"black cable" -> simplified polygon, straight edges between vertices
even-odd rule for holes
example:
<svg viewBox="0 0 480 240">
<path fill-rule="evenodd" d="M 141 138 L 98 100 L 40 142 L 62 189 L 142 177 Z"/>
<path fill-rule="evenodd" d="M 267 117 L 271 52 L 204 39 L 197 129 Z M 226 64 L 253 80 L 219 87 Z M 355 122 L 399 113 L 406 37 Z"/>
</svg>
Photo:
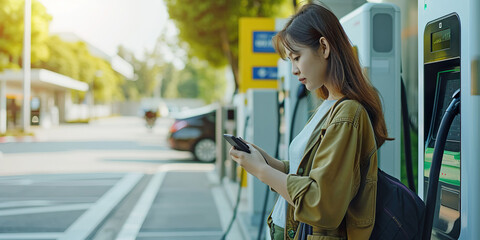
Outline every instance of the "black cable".
<svg viewBox="0 0 480 240">
<path fill-rule="evenodd" d="M 236 217 L 239 203 L 241 194 L 241 185 L 243 181 L 243 168 L 242 173 L 236 202 L 233 215 L 228 227 L 221 239 L 224 240 L 228 234 L 234 221 Z M 262 236 L 263 229 L 264 223 L 263 219 L 265 215 L 268 202 L 269 195 L 270 189 L 268 185 L 266 187 L 266 192 L 264 201 L 264 205 L 262 211 L 259 229 L 257 236 L 257 239 L 260 240 Z M 305 85 L 301 84 L 297 90 L 297 99 L 292 116 L 291 130 L 293 133 L 293 124 L 295 119 L 294 117 L 298 108 L 299 102 L 302 98 L 306 96 L 306 89 Z M 279 131 L 277 131 L 278 135 L 277 139 L 277 143 L 275 153 L 275 158 L 278 158 L 279 152 L 279 146 L 280 136 Z M 248 115 L 245 122 L 244 135 L 246 135 L 247 124 L 249 119 Z M 280 128 L 280 115 L 277 118 L 278 123 L 277 127 Z M 289 143 L 291 142 L 293 134 L 290 134 L 290 139 Z"/>
<path fill-rule="evenodd" d="M 231 228 L 236 217 L 241 195 L 241 190 L 244 179 L 244 172 L 242 171 L 245 171 L 242 167 L 242 169 L 240 173 L 241 174 L 239 186 L 238 185 L 237 197 L 236 202 L 231 220 L 227 229 L 224 233 L 221 239 L 221 240 L 225 240 L 226 238 L 226 237 L 231 229 Z"/>
<path fill-rule="evenodd" d="M 228 227 L 222 236 L 221 240 L 225 240 L 229 232 L 230 231 L 234 221 L 236 218 L 240 201 L 241 195 L 241 190 L 244 179 L 244 171 L 245 171 L 242 167 L 241 169 L 240 176 L 240 180 L 237 193 L 237 197 L 235 205 L 233 214 Z M 244 138 L 246 135 L 246 131 L 248 124 L 248 123 L 250 116 L 247 116 L 245 120 L 244 129 Z"/>
<path fill-rule="evenodd" d="M 433 224 L 433 220 L 435 212 L 436 205 L 439 176 L 446 142 L 448 133 L 451 125 L 456 115 L 460 113 L 460 89 L 458 89 L 452 97 L 454 98 L 449 105 L 441 121 L 436 140 L 434 147 L 434 151 L 429 176 L 428 190 L 426 200 L 425 221 L 424 225 L 423 240 L 430 240 Z"/>
<path fill-rule="evenodd" d="M 260 224 L 257 236 L 257 240 L 261 240 L 261 238 L 263 234 L 264 220 L 266 212 L 266 208 L 267 208 L 270 191 L 270 188 L 267 184 L 266 187 L 264 202 L 261 215 L 260 218 Z M 280 134 L 280 108 L 285 106 L 284 105 L 284 101 L 279 105 L 277 113 L 277 143 L 276 145 L 274 157 L 278 159 L 279 157 Z"/>
<path fill-rule="evenodd" d="M 414 192 L 416 192 L 414 179 L 413 172 L 412 153 L 411 148 L 410 127 L 410 123 L 409 119 L 406 92 L 404 81 L 401 76 L 401 105 L 402 117 L 403 127 L 404 145 L 405 159 L 407 175 L 408 185 L 410 189 Z"/>
<path fill-rule="evenodd" d="M 293 139 L 293 128 L 294 126 L 296 113 L 301 99 L 303 99 L 307 94 L 306 88 L 304 84 L 300 84 L 298 88 L 297 87 L 297 92 L 296 96 L 297 98 L 292 115 L 292 119 L 290 129 L 290 137 L 289 142 L 290 144 Z M 262 235 L 263 231 L 264 222 L 263 220 L 265 216 L 270 190 L 270 188 L 267 184 L 266 189 L 265 198 L 260 221 L 260 225 L 259 230 L 257 236 L 257 240 L 261 240 Z M 275 158 L 277 158 L 278 160 L 279 155 L 280 135 L 280 131 L 278 130 L 276 150 L 275 151 Z M 278 111 L 277 124 L 278 122 L 278 129 L 280 126 L 280 111 Z M 280 104 L 283 105 L 285 104 Z"/>
</svg>

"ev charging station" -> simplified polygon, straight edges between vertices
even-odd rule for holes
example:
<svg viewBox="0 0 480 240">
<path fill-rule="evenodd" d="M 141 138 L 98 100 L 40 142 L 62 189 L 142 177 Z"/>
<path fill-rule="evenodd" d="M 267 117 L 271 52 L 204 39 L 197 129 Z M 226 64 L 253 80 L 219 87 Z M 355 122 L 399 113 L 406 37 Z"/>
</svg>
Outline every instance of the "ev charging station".
<svg viewBox="0 0 480 240">
<path fill-rule="evenodd" d="M 305 95 L 305 87 L 299 82 L 297 77 L 292 74 L 292 67 L 291 62 L 280 59 L 278 62 L 278 71 L 279 89 L 284 95 L 283 102 L 284 100 L 284 112 L 283 116 L 284 122 L 283 142 L 280 149 L 280 159 L 287 159 L 289 145 L 293 139 L 303 128 L 306 124 L 309 117 L 309 106 L 307 98 Z"/>
<path fill-rule="evenodd" d="M 419 55 L 419 84 L 418 91 L 419 98 L 418 169 L 419 195 L 426 200 L 427 208 L 431 207 L 433 213 L 433 223 L 431 237 L 435 239 L 477 239 L 480 235 L 480 177 L 478 171 L 480 167 L 480 149 L 478 145 L 480 141 L 480 76 L 479 72 L 480 66 L 480 0 L 465 0 L 454 2 L 446 0 L 422 0 L 418 2 L 419 19 L 418 49 Z M 443 129 L 445 116 L 450 109 L 449 105 L 453 100 L 453 95 L 460 88 L 459 100 L 459 114 L 452 119 L 449 128 Z M 435 181 L 435 176 L 439 177 L 438 188 L 434 185 L 430 188 Z M 434 169 L 438 166 L 439 171 L 438 175 L 434 174 Z M 446 131 L 445 138 L 441 138 L 441 131 Z M 441 144 L 445 149 L 437 147 Z M 434 153 L 441 150 L 439 154 Z"/>
<path fill-rule="evenodd" d="M 279 57 L 275 52 L 271 40 L 275 32 L 276 19 L 268 18 L 241 18 L 239 22 L 239 73 L 240 77 L 239 88 L 239 93 L 234 96 L 234 105 L 236 108 L 236 119 L 237 135 L 242 138 L 259 146 L 272 156 L 276 153 L 279 135 L 279 115 L 277 83 L 277 62 Z M 258 226 L 263 220 L 262 212 L 263 213 L 265 200 L 269 191 L 267 186 L 259 180 L 251 175 L 247 173 L 246 182 L 242 186 L 246 186 L 247 212 L 247 221 L 250 226 Z M 275 198 L 270 197 L 266 209 L 268 213 L 272 209 Z"/>
<path fill-rule="evenodd" d="M 248 118 L 246 126 L 246 134 L 245 139 L 250 142 L 257 144 L 261 144 L 261 148 L 271 156 L 275 156 L 279 136 L 278 131 L 279 126 L 278 105 L 278 92 L 273 89 L 249 89 L 247 92 L 247 108 Z M 269 191 L 266 185 L 252 175 L 248 174 L 248 184 L 247 188 L 249 208 L 249 212 L 251 215 L 251 224 L 258 225 L 263 219 L 261 215 L 263 210 L 264 200 Z M 272 209 L 274 201 L 272 197 L 267 205 L 267 209 Z"/>
<path fill-rule="evenodd" d="M 424 235 L 424 239 L 477 239 L 480 234 L 480 176 L 477 172 L 480 168 L 480 130 L 478 126 L 480 116 L 480 0 L 460 0 L 454 3 L 450 0 L 418 0 L 418 7 L 418 115 L 418 194 L 425 201 L 428 209 L 433 208 L 432 232 Z M 357 48 L 360 63 L 371 82 L 381 95 L 389 136 L 397 140 L 385 143 L 379 151 L 379 167 L 400 180 L 400 137 L 401 106 L 400 11 L 395 5 L 382 3 L 378 4 L 366 3 L 340 20 L 353 45 Z M 278 127 L 278 119 L 266 119 L 279 116 L 271 112 L 272 108 L 278 109 L 277 94 L 272 84 L 268 86 L 271 90 L 266 91 L 257 86 L 258 81 L 254 80 L 247 83 L 257 89 L 245 90 L 235 100 L 237 135 L 262 146 L 270 154 L 275 154 L 268 144 L 276 142 Z M 301 128 L 308 117 L 308 106 L 302 103 L 295 114 L 293 110 L 298 101 L 296 97 L 299 83 L 291 73 L 290 63 L 280 60 L 278 64 L 278 73 L 279 85 L 285 97 L 284 144 L 288 148 L 290 136 L 295 136 Z M 248 188 L 252 223 L 261 221 L 258 215 L 260 203 L 257 199 L 263 200 L 265 186 L 257 180 L 249 176 Z M 451 116 L 452 102 L 460 109 L 451 119 L 450 124 L 444 125 L 446 115 Z M 441 159 L 438 177 L 433 172 L 437 159 Z M 266 62 L 262 59 L 248 57 L 248 61 L 256 62 Z M 438 186 L 428 187 L 438 178 Z M 293 118 L 297 118 L 294 127 L 290 127 Z M 255 135 L 261 129 L 270 132 Z M 437 189 L 432 198 L 431 189 Z M 251 45 L 247 45 L 247 49 L 251 50 Z M 267 140 L 264 136 L 273 136 Z M 255 69 L 249 66 L 244 69 Z M 449 126 L 446 130 L 442 126 Z M 452 95 L 456 96 L 454 102 Z"/>
<path fill-rule="evenodd" d="M 366 3 L 340 19 L 342 25 L 352 44 L 356 47 L 360 63 L 363 68 L 365 73 L 372 84 L 378 91 L 382 101 L 383 109 L 389 137 L 395 138 L 395 141 L 386 141 L 382 147 L 378 150 L 379 168 L 400 180 L 401 174 L 401 94 L 401 60 L 400 55 L 401 51 L 400 46 L 400 9 L 396 6 L 392 4 L 382 3 Z"/>
</svg>

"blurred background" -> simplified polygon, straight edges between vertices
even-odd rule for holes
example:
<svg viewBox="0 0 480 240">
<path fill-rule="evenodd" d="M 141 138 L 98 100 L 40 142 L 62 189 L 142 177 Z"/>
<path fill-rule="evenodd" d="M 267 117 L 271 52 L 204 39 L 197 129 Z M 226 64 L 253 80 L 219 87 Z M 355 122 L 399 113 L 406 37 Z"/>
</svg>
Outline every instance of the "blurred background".
<svg viewBox="0 0 480 240">
<path fill-rule="evenodd" d="M 46 70 L 78 82 L 87 84 L 89 89 L 73 84 L 61 87 L 64 95 L 50 89 L 38 89 L 33 79 L 32 94 L 33 108 L 40 108 L 42 115 L 38 124 L 47 125 L 52 123 L 78 121 L 111 114 L 134 114 L 142 98 L 157 98 L 172 102 L 176 99 L 195 99 L 203 105 L 214 102 L 229 103 L 238 87 L 238 18 L 243 17 L 262 17 L 285 18 L 294 12 L 292 1 L 214 1 L 210 2 L 182 1 L 153 1 L 145 0 L 133 2 L 126 0 L 112 2 L 107 0 L 85 1 L 32 0 L 32 29 L 31 66 L 34 71 Z M 1 0 L 1 18 L 2 30 L 0 49 L 0 71 L 15 72 L 22 67 L 22 51 L 24 4 L 19 0 Z M 398 0 L 394 1 L 382 1 L 395 3 L 401 9 L 403 72 L 409 95 L 411 116 L 415 116 L 416 110 L 417 62 L 417 1 Z M 13 129 L 19 124 L 21 101 L 20 87 L 12 87 L 7 89 L 7 101 L 8 129 Z M 323 1 L 334 10 L 339 5 L 354 7 L 359 6 L 366 1 Z M 98 111 L 88 111 L 81 107 L 86 104 L 95 105 Z M 345 9 L 335 12 L 339 18 L 349 12 Z M 177 110 L 173 102 L 170 110 Z M 7 81 L 8 87 L 15 84 Z"/>
<path fill-rule="evenodd" d="M 253 102 L 270 107 L 261 97 L 248 93 L 247 89 L 280 89 L 273 97 L 283 102 L 297 90 L 286 86 L 282 76 L 289 76 L 277 64 L 279 57 L 272 52 L 269 38 L 261 55 L 244 57 L 256 46 L 244 45 L 245 28 L 270 26 L 261 33 L 273 34 L 297 8 L 308 1 L 285 0 L 0 0 L 0 239 L 224 239 L 268 239 L 267 229 L 262 223 L 275 197 L 268 198 L 263 186 L 251 179 L 226 156 L 229 147 L 221 137 L 221 133 L 235 134 L 251 141 L 277 144 L 267 150 L 282 157 L 295 131 L 287 101 L 278 109 L 268 108 L 259 110 L 279 117 L 276 127 L 279 136 L 256 141 L 253 117 L 249 117 Z M 401 66 L 408 102 L 408 124 L 411 128 L 413 171 L 417 177 L 418 85 L 418 0 L 323 0 L 339 19 L 366 3 L 391 3 L 398 7 Z M 320 100 L 309 94 L 307 100 L 300 109 L 301 118 L 296 124 L 302 126 Z M 398 177 L 406 184 L 405 165 L 402 161 Z M 268 63 L 262 64 L 264 53 L 269 54 Z M 251 64 L 252 74 L 244 72 Z M 23 24 L 27 18 L 32 24 Z"/>
</svg>

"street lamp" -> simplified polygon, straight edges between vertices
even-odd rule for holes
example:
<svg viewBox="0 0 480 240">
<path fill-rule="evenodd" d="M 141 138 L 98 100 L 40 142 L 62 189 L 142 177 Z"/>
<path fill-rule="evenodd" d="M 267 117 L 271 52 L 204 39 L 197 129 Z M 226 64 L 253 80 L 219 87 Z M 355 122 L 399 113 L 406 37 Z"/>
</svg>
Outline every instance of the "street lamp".
<svg viewBox="0 0 480 240">
<path fill-rule="evenodd" d="M 25 132 L 29 132 L 30 128 L 30 106 L 31 84 L 31 78 L 30 80 L 31 73 L 31 42 L 31 0 L 25 0 L 24 17 L 24 30 L 23 53 L 23 69 L 24 73 L 23 90 L 23 111 L 22 118 L 23 116 L 22 127 Z"/>
</svg>

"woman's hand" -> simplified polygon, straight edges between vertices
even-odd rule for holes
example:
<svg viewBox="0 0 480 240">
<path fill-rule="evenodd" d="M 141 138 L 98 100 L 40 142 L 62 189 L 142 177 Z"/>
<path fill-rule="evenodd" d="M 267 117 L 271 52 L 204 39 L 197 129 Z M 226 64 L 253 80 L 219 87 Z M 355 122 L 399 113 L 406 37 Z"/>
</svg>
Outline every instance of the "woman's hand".
<svg viewBox="0 0 480 240">
<path fill-rule="evenodd" d="M 263 157 L 267 163 L 268 164 L 270 165 L 270 161 L 273 160 L 275 160 L 275 158 L 274 158 L 267 153 L 261 148 L 256 145 L 245 140 L 241 138 L 240 138 L 243 142 L 250 146 L 250 145 L 254 147 L 257 151 L 258 150 Z"/>
<path fill-rule="evenodd" d="M 257 151 L 258 150 L 265 160 L 268 165 L 273 168 L 277 170 L 282 172 L 286 172 L 285 166 L 284 163 L 277 159 L 271 156 L 261 148 L 254 144 L 246 141 L 247 140 L 241 139 L 243 142 L 250 146 L 250 145 L 254 147 Z"/>
<path fill-rule="evenodd" d="M 262 155 L 252 144 L 248 143 L 246 143 L 249 147 L 251 153 L 244 152 L 236 149 L 232 146 L 229 153 L 231 155 L 232 159 L 245 169 L 245 170 L 258 178 L 261 170 L 263 167 L 268 166 L 266 162 L 266 161 Z"/>
<path fill-rule="evenodd" d="M 291 204 L 293 205 L 293 201 L 291 199 L 287 190 L 287 174 L 283 171 L 279 170 L 273 166 L 266 163 L 266 162 L 259 150 L 251 144 L 247 143 L 250 149 L 251 153 L 240 151 L 231 146 L 231 148 L 229 153 L 234 161 L 238 163 L 241 166 L 248 172 L 258 178 L 259 180 L 268 185 L 272 188 Z M 279 161 L 277 161 L 277 165 L 279 165 L 283 170 L 283 164 Z"/>
</svg>

